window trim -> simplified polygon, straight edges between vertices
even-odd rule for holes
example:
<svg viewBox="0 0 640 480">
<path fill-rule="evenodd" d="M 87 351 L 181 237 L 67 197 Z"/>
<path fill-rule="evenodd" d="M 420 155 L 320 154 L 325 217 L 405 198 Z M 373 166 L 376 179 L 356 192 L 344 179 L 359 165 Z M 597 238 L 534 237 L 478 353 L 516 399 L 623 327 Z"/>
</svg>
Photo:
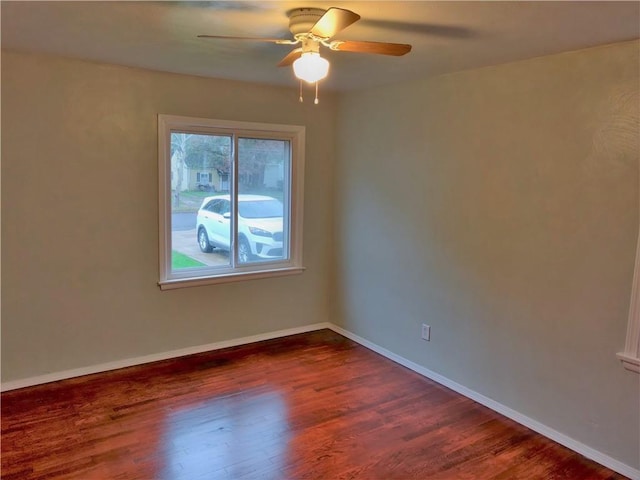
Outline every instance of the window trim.
<svg viewBox="0 0 640 480">
<path fill-rule="evenodd" d="M 305 126 L 261 123 L 199 118 L 162 114 L 158 114 L 159 224 L 159 285 L 162 290 L 234 282 L 245 280 L 282 276 L 302 273 L 305 269 L 302 265 L 302 247 L 303 227 Z M 186 269 L 177 275 L 171 271 L 171 247 L 172 243 L 171 218 L 171 163 L 170 148 L 172 131 L 177 131 L 210 134 L 232 135 L 236 138 L 246 136 L 253 138 L 287 138 L 291 143 L 291 158 L 289 190 L 290 201 L 289 214 L 289 259 L 281 262 L 240 266 L 215 272 L 211 270 L 203 271 L 202 267 L 194 270 Z M 230 186 L 234 191 L 237 187 L 237 175 L 235 183 Z"/>
<path fill-rule="evenodd" d="M 624 351 L 617 354 L 626 369 L 640 374 L 640 233 L 639 231 L 632 288 L 628 323 L 625 347 Z"/>
</svg>

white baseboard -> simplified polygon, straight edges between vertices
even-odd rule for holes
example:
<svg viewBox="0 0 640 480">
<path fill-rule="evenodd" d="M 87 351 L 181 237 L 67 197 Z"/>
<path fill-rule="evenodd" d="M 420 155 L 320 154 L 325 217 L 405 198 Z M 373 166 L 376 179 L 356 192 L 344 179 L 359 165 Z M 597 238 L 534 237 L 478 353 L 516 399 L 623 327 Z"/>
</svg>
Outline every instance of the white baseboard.
<svg viewBox="0 0 640 480">
<path fill-rule="evenodd" d="M 0 384 L 0 391 L 7 391 L 87 375 L 183 356 L 211 351 L 323 329 L 327 328 L 407 368 L 495 411 L 584 456 L 633 480 L 640 480 L 640 471 L 559 432 L 510 408 L 388 350 L 332 323 L 324 322 L 315 324 L 276 331 L 224 341 L 106 363 L 7 382 Z"/>
<path fill-rule="evenodd" d="M 537 421 L 441 375 L 417 364 L 386 349 L 334 324 L 330 324 L 330 329 L 387 358 L 466 397 L 479 403 L 504 416 L 509 418 L 566 447 L 610 469 L 628 477 L 633 480 L 640 480 L 640 471 L 565 435 Z"/>
<path fill-rule="evenodd" d="M 11 390 L 33 386 L 71 378 L 103 372 L 163 360 L 247 344 L 267 340 L 328 328 L 332 328 L 330 323 L 321 323 L 287 329 L 207 344 L 138 357 L 114 361 L 91 366 L 68 370 L 17 380 L 0 383 L 0 391 L 4 392 Z"/>
</svg>

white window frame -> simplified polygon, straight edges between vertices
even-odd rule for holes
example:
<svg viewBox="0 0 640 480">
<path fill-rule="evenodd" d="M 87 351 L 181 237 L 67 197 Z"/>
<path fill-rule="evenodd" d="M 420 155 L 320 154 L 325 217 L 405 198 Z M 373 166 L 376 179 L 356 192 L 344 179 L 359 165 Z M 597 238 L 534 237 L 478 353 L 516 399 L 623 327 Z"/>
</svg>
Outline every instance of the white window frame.
<svg viewBox="0 0 640 480">
<path fill-rule="evenodd" d="M 640 373 L 640 231 L 639 233 L 636 254 L 634 274 L 627 332 L 625 347 L 624 351 L 617 354 L 618 357 L 622 362 L 625 368 L 636 373 Z"/>
<path fill-rule="evenodd" d="M 158 284 L 162 290 L 222 283 L 303 273 L 304 269 L 302 265 L 303 202 L 304 159 L 305 147 L 305 126 L 232 121 L 159 114 L 158 119 L 159 197 L 159 262 L 160 278 Z M 171 132 L 188 132 L 217 135 L 231 135 L 235 138 L 241 137 L 289 140 L 291 150 L 291 164 L 290 168 L 288 217 L 289 225 L 289 258 L 283 261 L 263 263 L 259 262 L 226 268 L 217 267 L 186 269 L 176 272 L 171 271 L 172 239 L 171 216 Z M 234 198 L 237 182 L 235 171 L 230 177 L 231 197 Z M 236 231 L 235 221 L 232 221 L 232 232 Z"/>
</svg>

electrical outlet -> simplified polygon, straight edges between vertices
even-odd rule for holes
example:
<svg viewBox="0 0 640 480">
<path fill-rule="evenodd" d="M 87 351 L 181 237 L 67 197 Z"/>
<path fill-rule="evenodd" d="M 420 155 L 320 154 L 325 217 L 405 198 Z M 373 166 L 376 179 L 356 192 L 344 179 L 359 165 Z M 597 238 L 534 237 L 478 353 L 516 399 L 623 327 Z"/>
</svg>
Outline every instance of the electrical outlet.
<svg viewBox="0 0 640 480">
<path fill-rule="evenodd" d="M 430 341 L 430 326 L 425 324 L 422 324 L 421 333 L 421 338 L 426 341 Z"/>
</svg>

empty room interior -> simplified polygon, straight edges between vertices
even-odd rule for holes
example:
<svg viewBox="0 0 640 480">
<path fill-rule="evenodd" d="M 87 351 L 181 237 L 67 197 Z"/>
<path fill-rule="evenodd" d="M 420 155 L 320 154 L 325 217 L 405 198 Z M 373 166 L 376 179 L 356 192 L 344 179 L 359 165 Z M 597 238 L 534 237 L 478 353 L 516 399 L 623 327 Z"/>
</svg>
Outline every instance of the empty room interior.
<svg viewBox="0 0 640 480">
<path fill-rule="evenodd" d="M 1 2 L 1 279 L 2 479 L 8 479 L 424 479 L 640 479 L 640 167 L 640 2 L 569 2 L 279 1 Z"/>
</svg>

